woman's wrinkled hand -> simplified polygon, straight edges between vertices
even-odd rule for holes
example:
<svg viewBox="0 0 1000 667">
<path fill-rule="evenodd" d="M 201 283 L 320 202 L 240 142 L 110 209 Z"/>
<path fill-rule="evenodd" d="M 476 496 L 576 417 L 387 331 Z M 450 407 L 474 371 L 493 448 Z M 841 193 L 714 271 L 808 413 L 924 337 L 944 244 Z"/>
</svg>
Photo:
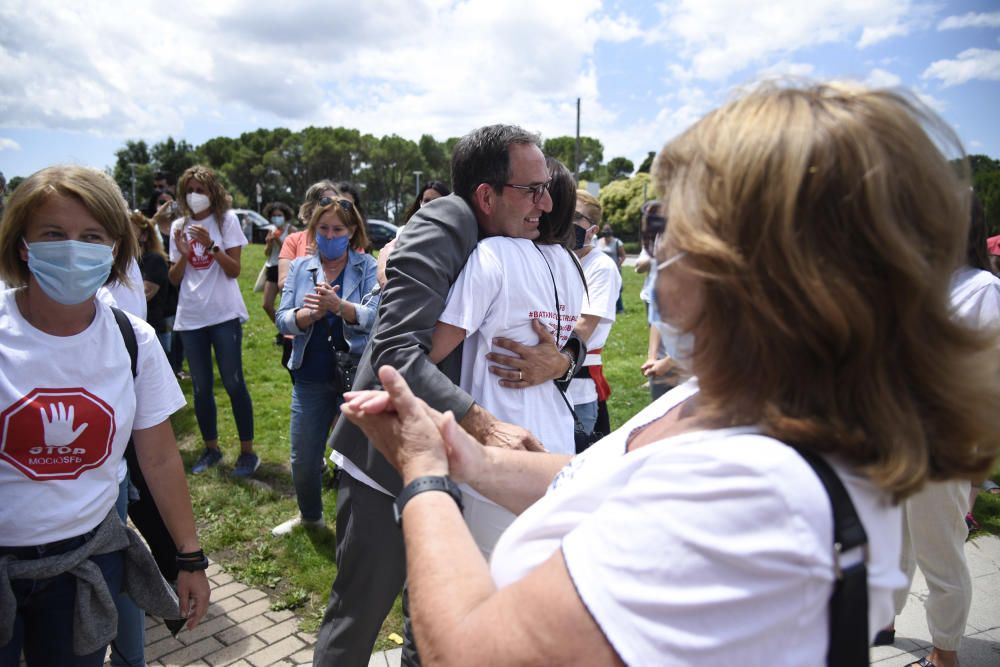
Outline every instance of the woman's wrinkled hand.
<svg viewBox="0 0 1000 667">
<path fill-rule="evenodd" d="M 377 372 L 385 390 L 381 392 L 374 391 L 352 392 L 345 394 L 345 402 L 341 407 L 344 416 L 363 430 L 373 444 L 399 472 L 403 478 L 404 484 L 417 477 L 428 475 L 447 475 L 449 470 L 445 445 L 437 424 L 425 403 L 414 395 L 399 372 L 389 366 L 382 366 Z"/>
</svg>

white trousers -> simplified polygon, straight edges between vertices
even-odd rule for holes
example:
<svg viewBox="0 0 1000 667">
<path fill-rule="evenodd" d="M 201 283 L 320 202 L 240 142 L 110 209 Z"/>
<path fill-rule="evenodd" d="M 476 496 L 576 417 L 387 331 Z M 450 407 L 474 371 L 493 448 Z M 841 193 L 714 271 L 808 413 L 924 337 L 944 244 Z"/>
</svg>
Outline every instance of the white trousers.
<svg viewBox="0 0 1000 667">
<path fill-rule="evenodd" d="M 969 533 L 964 518 L 968 508 L 971 485 L 969 481 L 953 480 L 945 482 L 928 482 L 922 490 L 904 502 L 903 513 L 903 536 L 901 568 L 911 582 L 916 566 L 920 568 L 926 579 L 929 591 L 925 606 L 927 622 L 933 645 L 941 650 L 956 651 L 964 633 L 972 598 L 972 584 L 963 546 Z M 905 605 L 909 590 L 908 586 L 895 592 L 895 607 L 897 616 Z"/>
<path fill-rule="evenodd" d="M 496 543 L 503 532 L 517 518 L 514 514 L 496 504 L 463 492 L 463 517 L 480 551 L 488 562 Z"/>
</svg>

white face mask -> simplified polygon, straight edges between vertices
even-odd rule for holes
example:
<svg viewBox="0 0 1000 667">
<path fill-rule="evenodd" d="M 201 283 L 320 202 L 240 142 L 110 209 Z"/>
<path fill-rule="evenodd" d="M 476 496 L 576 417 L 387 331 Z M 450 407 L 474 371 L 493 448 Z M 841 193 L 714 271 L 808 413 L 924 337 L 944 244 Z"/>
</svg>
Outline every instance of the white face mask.
<svg viewBox="0 0 1000 667">
<path fill-rule="evenodd" d="M 186 195 L 186 201 L 188 206 L 195 215 L 197 215 L 208 209 L 212 203 L 208 196 L 198 193 L 191 192 Z"/>
<path fill-rule="evenodd" d="M 652 323 L 659 333 L 661 342 L 667 355 L 675 361 L 679 367 L 690 373 L 691 369 L 695 338 L 693 333 L 685 333 L 676 327 L 664 321 L 664 314 L 660 309 L 654 278 L 651 294 L 651 303 L 654 308 L 655 316 Z M 686 252 L 680 252 L 654 267 L 657 273 L 685 256 Z"/>
</svg>

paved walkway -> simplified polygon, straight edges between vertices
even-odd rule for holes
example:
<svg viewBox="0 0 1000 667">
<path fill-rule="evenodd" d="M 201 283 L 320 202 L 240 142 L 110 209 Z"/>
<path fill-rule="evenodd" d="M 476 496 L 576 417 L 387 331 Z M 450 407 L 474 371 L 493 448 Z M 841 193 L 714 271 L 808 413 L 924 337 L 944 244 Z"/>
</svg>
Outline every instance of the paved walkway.
<svg viewBox="0 0 1000 667">
<path fill-rule="evenodd" d="M 315 635 L 298 631 L 298 618 L 290 611 L 271 611 L 271 602 L 266 593 L 240 584 L 213 562 L 208 571 L 212 586 L 212 602 L 204 620 L 194 631 L 181 631 L 177 638 L 172 638 L 164 624 L 148 619 L 146 657 L 151 666 L 197 665 L 249 667 L 311 665 Z M 959 657 L 963 667 L 994 667 L 1000 664 L 1000 538 L 989 536 L 967 543 L 966 549 L 974 586 L 974 599 Z M 872 664 L 884 667 L 901 667 L 925 655 L 931 646 L 922 604 L 928 594 L 924 579 L 918 569 L 910 594 L 910 601 L 897 623 L 897 639 L 894 647 L 879 647 L 872 650 Z M 399 667 L 401 648 L 371 655 L 368 667 Z"/>
</svg>

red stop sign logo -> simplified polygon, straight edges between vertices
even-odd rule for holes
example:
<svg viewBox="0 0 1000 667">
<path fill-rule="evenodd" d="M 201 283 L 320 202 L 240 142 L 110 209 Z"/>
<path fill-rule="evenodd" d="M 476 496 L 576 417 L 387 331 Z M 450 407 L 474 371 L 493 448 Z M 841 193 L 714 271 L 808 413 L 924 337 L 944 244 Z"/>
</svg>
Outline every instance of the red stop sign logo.
<svg viewBox="0 0 1000 667">
<path fill-rule="evenodd" d="M 35 389 L 0 414 L 0 456 L 31 479 L 40 481 L 76 479 L 86 470 L 101 466 L 110 455 L 115 432 L 114 410 L 104 401 L 82 388 L 48 389 Z"/>
</svg>

